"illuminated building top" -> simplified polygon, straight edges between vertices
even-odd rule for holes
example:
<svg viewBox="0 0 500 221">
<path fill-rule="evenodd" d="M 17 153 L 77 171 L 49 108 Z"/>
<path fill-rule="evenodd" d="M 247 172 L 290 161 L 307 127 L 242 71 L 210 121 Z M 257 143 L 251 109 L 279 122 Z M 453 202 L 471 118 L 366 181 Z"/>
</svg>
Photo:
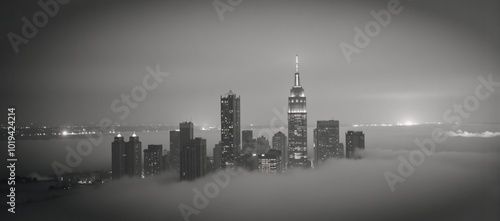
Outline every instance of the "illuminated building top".
<svg viewBox="0 0 500 221">
<path fill-rule="evenodd" d="M 296 55 L 295 66 L 296 72 L 295 74 L 294 85 L 290 91 L 289 102 L 288 101 L 289 105 L 288 113 L 306 113 L 306 99 L 305 95 L 304 90 L 300 84 L 299 68 L 298 59 L 298 55 Z"/>
</svg>

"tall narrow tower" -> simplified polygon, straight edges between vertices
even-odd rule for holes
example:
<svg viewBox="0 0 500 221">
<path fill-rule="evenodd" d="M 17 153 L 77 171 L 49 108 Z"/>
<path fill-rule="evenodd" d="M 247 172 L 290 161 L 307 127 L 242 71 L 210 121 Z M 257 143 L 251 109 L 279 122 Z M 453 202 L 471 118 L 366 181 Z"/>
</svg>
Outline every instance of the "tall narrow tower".
<svg viewBox="0 0 500 221">
<path fill-rule="evenodd" d="M 221 102 L 221 140 L 222 162 L 222 169 L 224 170 L 229 169 L 234 167 L 235 159 L 237 155 L 241 152 L 240 123 L 240 97 L 235 94 L 231 91 L 220 98 Z"/>
<path fill-rule="evenodd" d="M 124 141 L 124 137 L 120 134 L 113 138 L 115 139 L 112 143 L 112 176 L 113 180 L 116 180 L 126 175 L 126 162 L 127 158 L 126 147 L 126 142 Z"/>
<path fill-rule="evenodd" d="M 298 54 L 296 57 L 296 62 L 295 81 L 294 85 L 290 91 L 290 95 L 288 99 L 288 161 L 288 167 L 303 167 L 307 168 L 311 166 L 310 162 L 307 158 L 307 122 L 306 99 L 305 95 L 304 90 L 300 84 L 299 68 L 298 63 Z"/>
<path fill-rule="evenodd" d="M 129 141 L 126 144 L 126 173 L 128 176 L 135 177 L 141 177 L 142 175 L 142 144 L 138 136 L 134 133 L 133 135 L 129 137 Z"/>
<path fill-rule="evenodd" d="M 171 130 L 170 133 L 170 159 L 171 168 L 177 171 L 179 171 L 180 167 L 180 152 L 181 148 L 180 139 L 180 130 Z"/>
</svg>

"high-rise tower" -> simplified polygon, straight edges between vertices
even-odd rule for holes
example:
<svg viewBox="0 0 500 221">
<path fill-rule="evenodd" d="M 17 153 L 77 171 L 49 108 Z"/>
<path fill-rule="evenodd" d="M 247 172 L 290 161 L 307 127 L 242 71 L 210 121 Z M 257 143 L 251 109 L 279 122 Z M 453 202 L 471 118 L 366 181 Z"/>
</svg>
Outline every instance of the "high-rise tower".
<svg viewBox="0 0 500 221">
<path fill-rule="evenodd" d="M 288 159 L 288 153 L 287 138 L 285 134 L 280 131 L 279 130 L 272 138 L 272 148 L 280 152 L 281 161 L 280 169 L 282 172 L 285 168 L 285 165 L 287 165 Z"/>
<path fill-rule="evenodd" d="M 213 150 L 214 163 L 214 167 L 215 171 L 218 171 L 223 167 L 221 166 L 222 162 L 222 154 L 221 145 L 220 141 L 217 145 L 216 143 L 215 146 Z"/>
<path fill-rule="evenodd" d="M 120 134 L 113 138 L 115 139 L 112 143 L 112 176 L 113 180 L 116 180 L 126 175 L 126 160 L 127 156 L 126 151 L 126 142 L 124 141 L 124 137 Z"/>
<path fill-rule="evenodd" d="M 300 80 L 298 62 L 298 54 L 296 57 L 296 62 L 295 81 L 294 85 L 290 91 L 290 95 L 288 99 L 288 159 L 288 167 L 310 167 L 310 162 L 307 158 L 307 122 L 306 99 L 305 95 L 304 90 L 300 84 Z"/>
<path fill-rule="evenodd" d="M 351 159 L 355 159 L 360 158 L 358 154 L 356 154 L 356 150 L 359 149 L 365 149 L 365 137 L 363 132 L 361 131 L 347 131 L 346 134 L 346 158 Z"/>
<path fill-rule="evenodd" d="M 180 130 L 171 130 L 169 134 L 170 136 L 170 162 L 172 169 L 179 171 L 180 165 L 180 151 L 181 147 L 180 134 Z M 187 139 L 191 139 L 189 137 L 189 133 L 188 131 Z M 192 139 L 192 134 L 191 137 Z"/>
<path fill-rule="evenodd" d="M 330 158 L 344 158 L 344 152 L 340 145 L 339 140 L 339 121 L 333 120 L 327 120 L 325 121 L 317 121 L 317 127 L 315 131 L 315 160 L 314 162 L 315 168 L 324 161 L 328 160 Z"/>
<path fill-rule="evenodd" d="M 235 94 L 231 91 L 225 95 L 221 97 L 221 140 L 222 162 L 222 166 L 221 164 L 223 170 L 228 169 L 234 167 L 234 162 L 237 155 L 241 152 L 240 125 L 240 97 Z"/>
<path fill-rule="evenodd" d="M 117 135 L 112 143 L 112 179 L 116 180 L 126 175 L 132 177 L 142 177 L 142 150 L 141 143 L 138 136 L 135 133 L 130 137 L 128 142 L 124 142 L 124 137 L 120 134 Z"/>
<path fill-rule="evenodd" d="M 161 144 L 159 145 L 148 145 L 148 149 L 144 149 L 144 168 L 143 166 L 145 176 L 154 176 L 159 175 L 163 168 L 163 155 L 162 146 Z"/>
<path fill-rule="evenodd" d="M 126 144 L 126 174 L 129 176 L 134 177 L 141 177 L 142 175 L 142 144 L 138 136 L 134 133 L 133 135 L 129 137 L 129 141 Z"/>
<path fill-rule="evenodd" d="M 187 143 L 194 138 L 194 132 L 193 134 L 194 128 L 194 126 L 192 122 L 181 122 L 179 126 L 180 129 L 179 134 L 179 143 L 180 149 L 184 148 Z"/>
<path fill-rule="evenodd" d="M 184 144 L 180 152 L 180 180 L 186 180 L 190 181 L 203 176 L 206 174 L 206 140 L 199 137 L 190 140 Z"/>
</svg>

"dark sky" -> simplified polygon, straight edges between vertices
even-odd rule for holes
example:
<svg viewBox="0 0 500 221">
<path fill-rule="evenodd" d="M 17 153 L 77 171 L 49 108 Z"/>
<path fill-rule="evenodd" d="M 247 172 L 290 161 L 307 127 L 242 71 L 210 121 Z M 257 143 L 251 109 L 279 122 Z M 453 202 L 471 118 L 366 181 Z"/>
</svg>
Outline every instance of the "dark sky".
<svg viewBox="0 0 500 221">
<path fill-rule="evenodd" d="M 210 1 L 73 1 L 61 6 L 57 15 L 49 20 L 28 43 L 19 45 L 19 53 L 15 54 L 6 35 L 10 32 L 21 34 L 23 15 L 30 19 L 40 8 L 35 1 L 23 1 L 7 0 L 1 10 L 0 72 L 2 77 L 0 85 L 1 106 L 17 105 L 19 123 L 61 124 L 68 123 L 97 122 L 106 116 L 116 122 L 177 124 L 181 121 L 191 119 L 198 125 L 219 125 L 219 96 L 231 90 L 241 96 L 242 124 L 267 124 L 275 116 L 273 109 L 281 110 L 285 107 L 293 79 L 295 54 L 299 53 L 301 79 L 308 101 L 309 123 L 334 117 L 345 123 L 380 123 L 442 121 L 443 112 L 473 93 L 478 83 L 478 77 L 493 74 L 493 79 L 500 82 L 500 43 L 500 2 L 491 0 L 467 1 L 434 1 L 430 0 L 400 1 L 404 11 L 392 17 L 391 23 L 380 32 L 360 54 L 352 55 L 352 63 L 347 63 L 339 47 L 340 42 L 354 44 L 354 27 L 364 28 L 365 24 L 373 20 L 369 11 L 387 9 L 387 1 L 244 1 L 230 12 L 226 12 L 222 22 Z M 123 122 L 110 109 L 110 104 L 122 94 L 129 94 L 134 87 L 142 84 L 142 80 L 148 73 L 144 68 L 158 64 L 161 70 L 170 74 L 158 88 L 148 92 L 147 96 Z M 500 117 L 500 89 L 492 97 L 480 103 L 480 108 L 465 122 L 497 122 Z"/>
</svg>

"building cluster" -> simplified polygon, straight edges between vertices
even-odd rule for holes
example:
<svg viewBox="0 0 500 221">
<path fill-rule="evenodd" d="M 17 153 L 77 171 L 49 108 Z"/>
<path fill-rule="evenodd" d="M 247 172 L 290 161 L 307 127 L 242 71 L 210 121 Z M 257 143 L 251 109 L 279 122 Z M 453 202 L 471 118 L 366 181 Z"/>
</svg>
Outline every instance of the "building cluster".
<svg viewBox="0 0 500 221">
<path fill-rule="evenodd" d="M 220 97 L 221 140 L 213 147 L 213 157 L 207 157 L 206 139 L 193 137 L 193 122 L 180 122 L 179 129 L 170 131 L 170 151 L 163 155 L 161 145 L 149 145 L 147 150 L 144 150 L 144 176 L 153 176 L 167 169 L 179 171 L 180 179 L 189 181 L 203 176 L 209 172 L 239 168 L 270 174 L 277 174 L 282 173 L 289 168 L 311 168 L 312 164 L 308 157 L 307 136 L 307 117 L 306 98 L 304 90 L 300 84 L 300 78 L 297 55 L 294 82 L 288 98 L 288 136 L 280 131 L 273 135 L 271 142 L 264 136 L 254 138 L 251 130 L 241 130 L 240 97 L 231 91 Z M 325 120 L 317 122 L 317 126 L 314 132 L 314 168 L 318 167 L 327 160 L 333 158 L 348 158 L 353 159 L 360 158 L 355 149 L 364 149 L 364 133 L 360 131 L 347 131 L 345 147 L 339 140 L 339 120 Z M 141 175 L 141 144 L 135 133 L 127 143 L 119 134 L 115 139 L 112 145 L 112 168 L 113 178 L 119 178 L 124 175 L 135 176 Z"/>
<path fill-rule="evenodd" d="M 317 126 L 314 132 L 314 151 L 315 157 L 314 166 L 317 167 L 324 162 L 332 158 L 340 158 L 357 159 L 361 157 L 356 153 L 356 149 L 365 149 L 364 137 L 364 133 L 361 131 L 348 131 L 345 136 L 346 144 L 344 149 L 344 144 L 339 142 L 339 121 L 333 120 L 326 120 L 324 121 L 317 121 Z"/>
<path fill-rule="evenodd" d="M 142 150 L 142 143 L 137 135 L 135 133 L 129 137 L 129 141 L 126 142 L 123 136 L 119 134 L 115 137 L 112 143 L 112 179 L 118 179 L 125 176 L 133 177 L 154 176 L 159 174 L 163 171 L 170 169 L 170 159 L 168 151 L 164 156 L 162 146 L 158 144 L 148 145 L 148 149 Z M 144 154 L 144 160 L 142 159 Z"/>
</svg>

